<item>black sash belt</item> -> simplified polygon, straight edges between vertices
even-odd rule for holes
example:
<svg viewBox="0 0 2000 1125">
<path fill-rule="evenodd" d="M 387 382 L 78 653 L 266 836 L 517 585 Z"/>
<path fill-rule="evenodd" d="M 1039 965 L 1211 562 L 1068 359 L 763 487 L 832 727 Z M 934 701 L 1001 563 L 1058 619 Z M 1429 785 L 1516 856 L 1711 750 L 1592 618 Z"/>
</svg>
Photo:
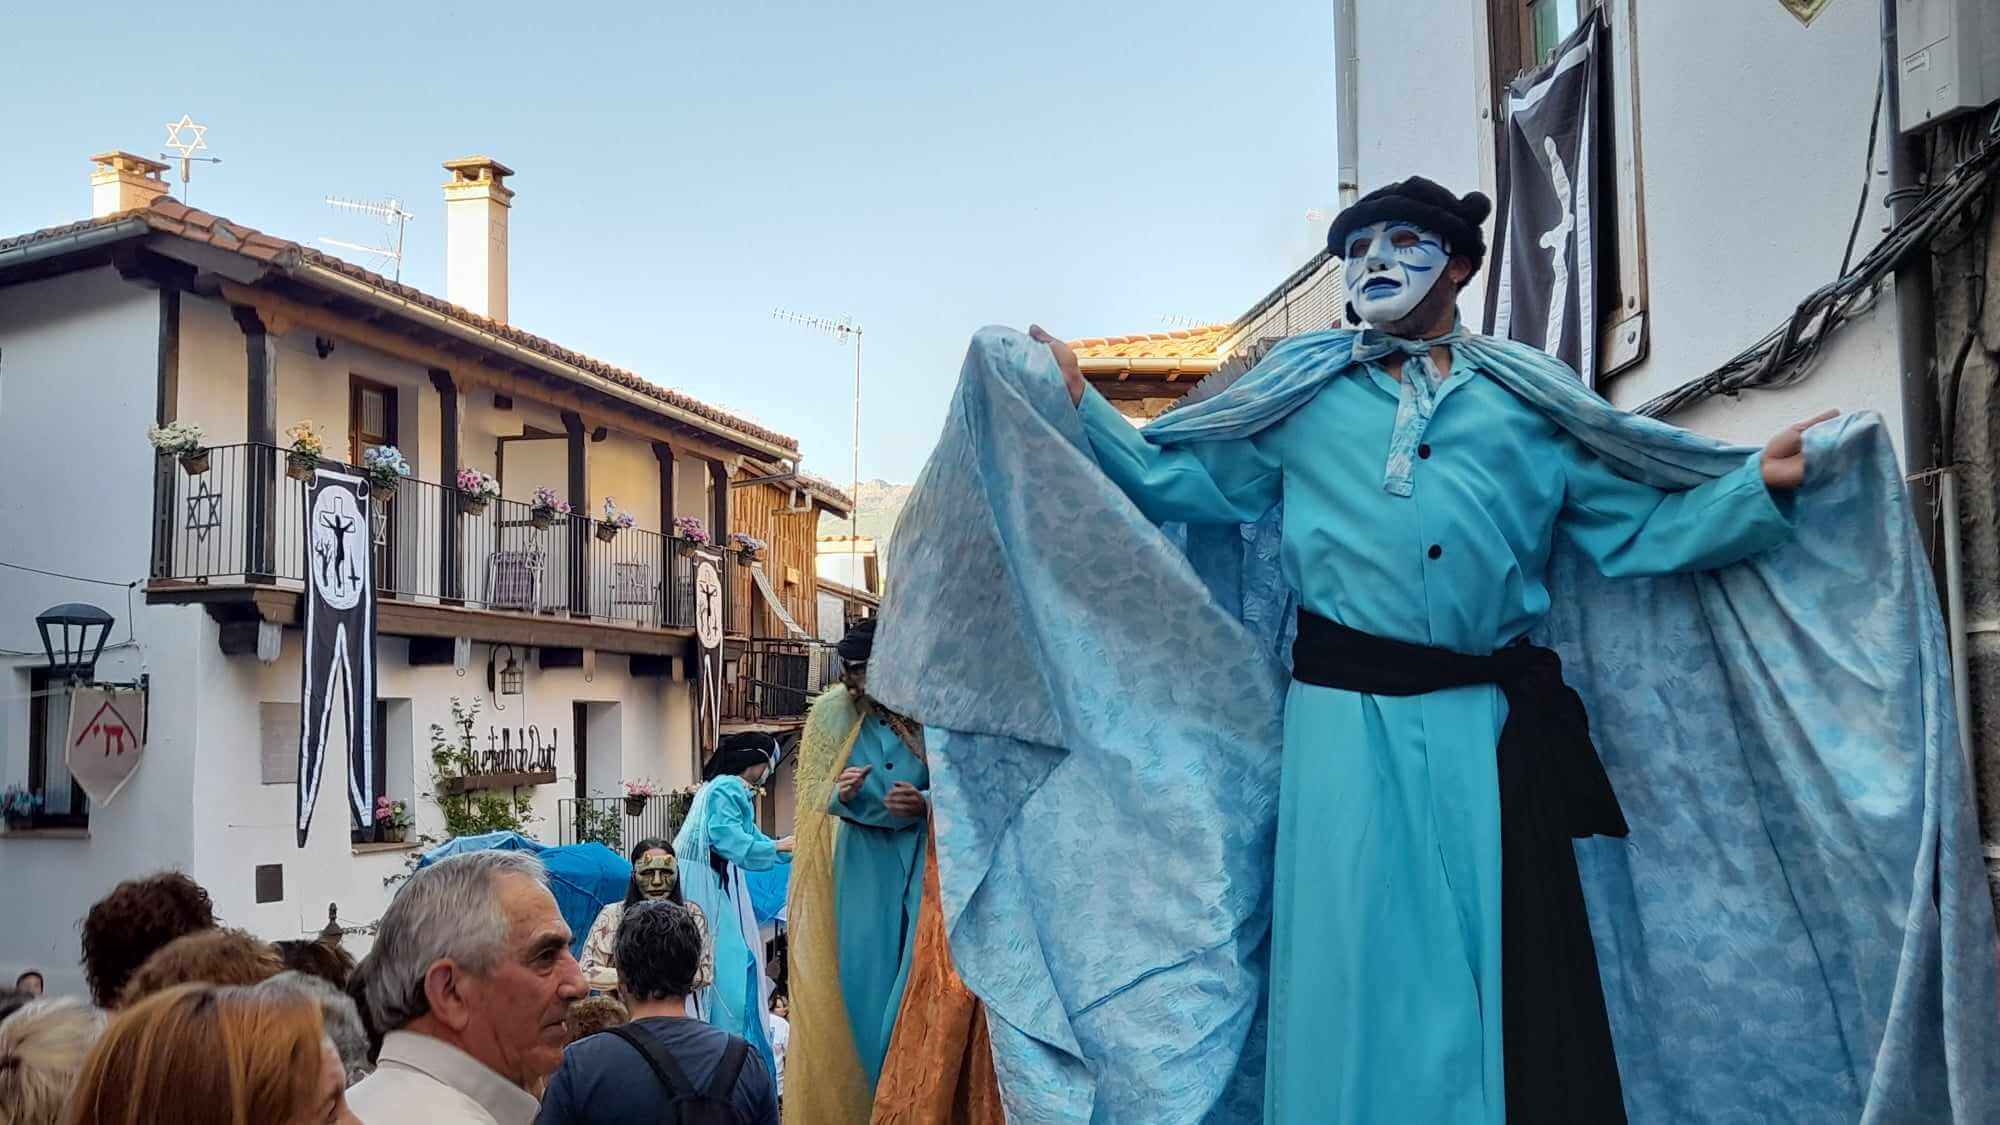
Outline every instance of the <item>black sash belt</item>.
<svg viewBox="0 0 2000 1125">
<path fill-rule="evenodd" d="M 1376 637 L 1301 610 L 1293 657 L 1293 677 L 1303 683 L 1373 695 L 1414 696 L 1454 687 L 1488 683 L 1500 687 L 1510 707 L 1497 747 L 1501 837 L 1502 1001 L 1507 1120 L 1513 1124 L 1625 1122 L 1621 1088 L 1572 838 L 1627 835 L 1627 823 L 1590 738 L 1583 701 L 1564 681 L 1556 652 L 1521 642 L 1483 657 Z"/>
</svg>

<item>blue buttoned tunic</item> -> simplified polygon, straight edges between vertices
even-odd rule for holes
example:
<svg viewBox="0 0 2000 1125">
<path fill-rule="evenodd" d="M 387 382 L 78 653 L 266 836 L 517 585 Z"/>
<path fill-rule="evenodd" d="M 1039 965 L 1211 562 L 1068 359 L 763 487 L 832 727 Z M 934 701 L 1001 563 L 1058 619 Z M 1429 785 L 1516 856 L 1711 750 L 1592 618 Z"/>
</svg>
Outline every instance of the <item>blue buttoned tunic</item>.
<svg viewBox="0 0 2000 1125">
<path fill-rule="evenodd" d="M 1392 495 L 1382 483 L 1401 387 L 1375 364 L 1331 381 L 1308 403 L 1256 436 L 1166 449 L 1154 445 L 1093 390 L 1079 406 L 1087 437 L 1104 470 L 1153 521 L 1251 522 L 1283 500 L 1282 572 L 1306 609 L 1371 634 L 1471 653 L 1486 654 L 1528 633 L 1550 609 L 1544 577 L 1555 535 L 1566 535 L 1609 576 L 1654 575 L 1724 566 L 1775 545 L 1790 532 L 1789 516 L 1766 490 L 1754 455 L 1737 472 L 1675 494 L 1622 478 L 1544 416 L 1471 365 L 1454 359 L 1413 462 L 1411 495 Z M 1397 699 L 1293 683 L 1287 700 L 1276 863 L 1266 1110 L 1267 1122 L 1498 1123 L 1505 1119 L 1500 1011 L 1500 832 L 1495 750 L 1507 707 L 1499 690 L 1486 684 Z"/>
</svg>

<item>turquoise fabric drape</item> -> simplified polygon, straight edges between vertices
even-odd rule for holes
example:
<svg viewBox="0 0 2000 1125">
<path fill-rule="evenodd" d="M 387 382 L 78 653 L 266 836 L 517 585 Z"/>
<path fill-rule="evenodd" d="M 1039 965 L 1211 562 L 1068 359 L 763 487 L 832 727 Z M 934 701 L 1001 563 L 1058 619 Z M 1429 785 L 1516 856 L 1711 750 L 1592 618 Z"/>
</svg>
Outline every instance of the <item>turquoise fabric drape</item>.
<svg viewBox="0 0 2000 1125">
<path fill-rule="evenodd" d="M 1020 1121 L 1254 1121 L 1262 1114 L 1264 979 L 1292 586 L 1283 577 L 1283 512 L 1164 534 L 1105 477 L 1045 348 L 1010 330 L 976 335 L 943 435 L 897 528 L 898 562 L 871 668 L 871 693 L 928 726 L 940 874 L 955 963 L 988 1008 L 1009 1119 Z M 1536 636 L 1561 650 L 1633 827 L 1632 838 L 1578 846 L 1627 1098 L 1633 1120 L 1992 1120 L 2000 1105 L 1993 923 L 1951 707 L 1941 623 L 1887 437 L 1878 419 L 1853 416 L 1809 434 L 1809 479 L 1794 501 L 1795 538 L 1750 560 L 1699 575 L 1609 579 L 1559 535 L 1544 570 L 1550 608 Z M 1614 411 L 1540 352 L 1476 337 L 1459 345 L 1497 382 L 1618 473 L 1659 489 L 1686 489 L 1742 469 L 1749 452 Z M 1228 392 L 1160 420 L 1145 435 L 1162 446 L 1255 438 L 1349 371 L 1354 334 L 1334 331 L 1289 340 Z M 1325 794 L 1313 814 L 1339 815 L 1339 794 Z"/>
<path fill-rule="evenodd" d="M 775 1074 L 768 1025 L 769 982 L 764 970 L 763 947 L 744 870 L 765 870 L 790 858 L 776 851 L 775 842 L 757 828 L 749 787 L 740 777 L 725 774 L 704 784 L 695 796 L 688 815 L 674 841 L 684 897 L 701 908 L 708 920 L 714 949 L 715 983 L 696 999 L 706 1021 L 748 1039 Z M 709 860 L 715 855 L 726 861 L 720 877 Z"/>
</svg>

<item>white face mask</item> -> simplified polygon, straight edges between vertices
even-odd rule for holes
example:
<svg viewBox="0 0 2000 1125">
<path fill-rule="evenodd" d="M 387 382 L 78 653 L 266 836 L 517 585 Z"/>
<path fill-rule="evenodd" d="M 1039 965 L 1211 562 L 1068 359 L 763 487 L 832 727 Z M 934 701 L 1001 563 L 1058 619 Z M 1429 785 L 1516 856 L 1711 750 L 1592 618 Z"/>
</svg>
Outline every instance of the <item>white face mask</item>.
<svg viewBox="0 0 2000 1125">
<path fill-rule="evenodd" d="M 1415 310 L 1442 275 L 1451 255 L 1442 236 L 1406 221 L 1384 221 L 1359 228 L 1348 235 L 1344 251 L 1345 261 L 1344 276 L 1349 298 L 1364 321 L 1377 327 L 1403 318 Z"/>
</svg>

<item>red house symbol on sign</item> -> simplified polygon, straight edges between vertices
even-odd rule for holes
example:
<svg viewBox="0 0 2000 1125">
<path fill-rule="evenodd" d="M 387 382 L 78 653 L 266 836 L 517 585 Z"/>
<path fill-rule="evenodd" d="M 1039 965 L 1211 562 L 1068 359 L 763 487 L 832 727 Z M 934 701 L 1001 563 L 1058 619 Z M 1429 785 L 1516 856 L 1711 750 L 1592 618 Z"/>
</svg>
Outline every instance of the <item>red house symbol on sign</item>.
<svg viewBox="0 0 2000 1125">
<path fill-rule="evenodd" d="M 73 747 L 83 747 L 88 740 L 95 738 L 103 741 L 103 756 L 121 755 L 128 749 L 128 742 L 136 746 L 136 739 L 129 724 L 117 710 L 113 703 L 107 700 L 97 711 L 74 742 Z"/>
</svg>

